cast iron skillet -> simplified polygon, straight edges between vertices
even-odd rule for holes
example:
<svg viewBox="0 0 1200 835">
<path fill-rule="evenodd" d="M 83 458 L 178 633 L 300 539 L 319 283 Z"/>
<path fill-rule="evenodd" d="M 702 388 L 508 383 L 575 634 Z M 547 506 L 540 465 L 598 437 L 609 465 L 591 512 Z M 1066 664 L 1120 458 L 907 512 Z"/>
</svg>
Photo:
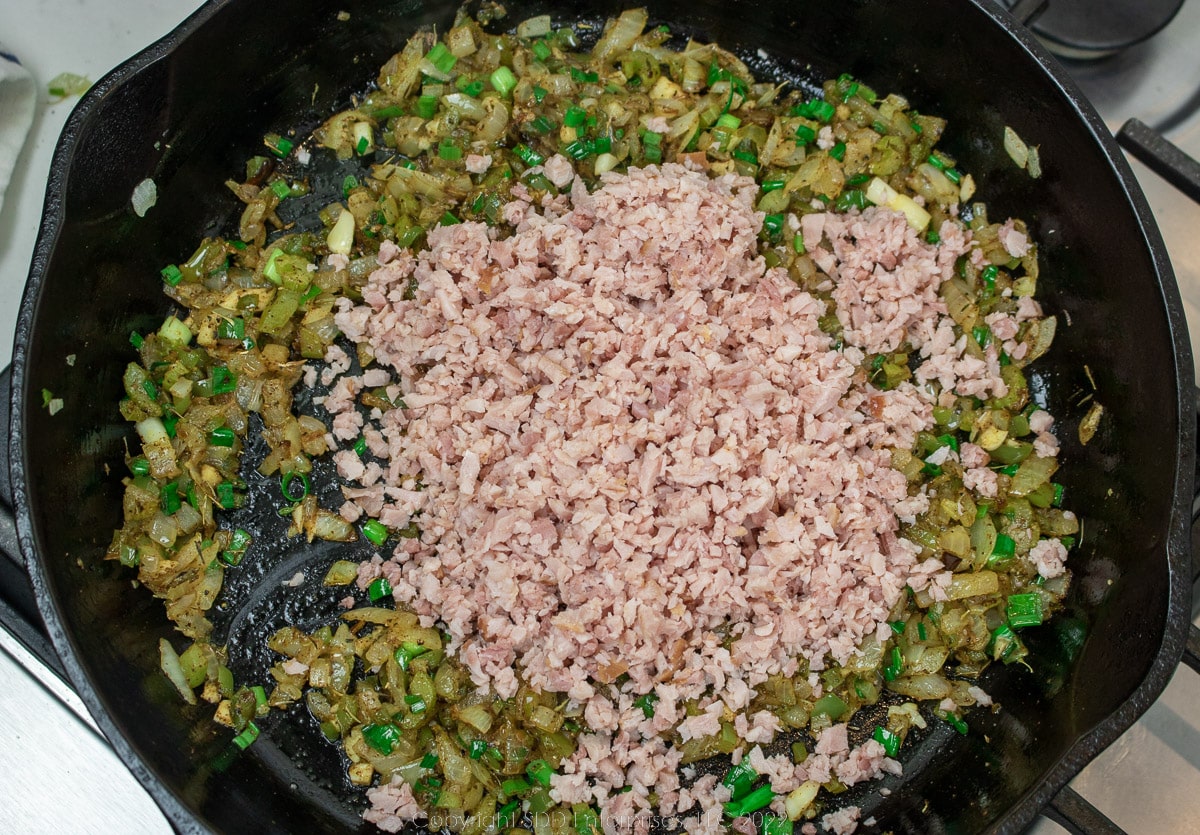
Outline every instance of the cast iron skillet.
<svg viewBox="0 0 1200 835">
<path fill-rule="evenodd" d="M 906 775 L 884 799 L 868 787 L 847 797 L 877 817 L 881 829 L 910 832 L 1018 831 L 1093 756 L 1129 726 L 1163 689 L 1182 652 L 1189 584 L 1185 533 L 1194 442 L 1190 355 L 1180 303 L 1164 247 L 1140 192 L 1101 122 L 1070 81 L 1005 13 L 965 0 L 761 2 L 649 2 L 653 18 L 752 55 L 762 48 L 785 74 L 813 79 L 848 71 L 882 90 L 903 91 L 919 109 L 951 119 L 945 147 L 975 174 L 995 216 L 1024 216 L 1042 245 L 1043 297 L 1050 312 L 1070 312 L 1053 355 L 1033 377 L 1035 391 L 1061 420 L 1065 483 L 1087 531 L 1072 564 L 1077 577 L 1067 615 L 1030 634 L 1032 672 L 992 669 L 983 684 L 1004 705 L 1000 713 L 972 715 L 966 738 L 941 725 L 905 753 Z M 157 640 L 173 636 L 159 603 L 130 585 L 131 574 L 100 560 L 120 513 L 120 478 L 127 427 L 116 413 L 130 330 L 150 327 L 169 310 L 157 270 L 186 256 L 200 237 L 235 224 L 238 207 L 220 182 L 236 173 L 266 131 L 311 124 L 361 88 L 418 25 L 448 25 L 454 4 L 385 0 L 332 4 L 322 0 L 280 2 L 211 2 L 170 35 L 96 85 L 74 112 L 55 157 L 39 240 L 21 312 L 13 368 L 13 475 L 20 537 L 48 629 L 73 682 L 115 748 L 181 831 L 352 831 L 361 825 L 332 748 L 316 745 L 302 709 L 268 723 L 262 739 L 227 769 L 214 767 L 229 739 L 214 731 L 204 711 L 184 707 L 157 670 Z M 270 498 L 251 505 L 240 522 L 256 526 L 258 550 L 229 579 L 232 608 L 219 616 L 221 633 L 245 641 L 284 622 L 311 623 L 333 609 L 318 595 L 280 595 L 277 584 L 308 559 L 319 577 L 333 552 L 285 541 Z M 547 10 L 558 20 L 596 20 L 621 8 L 615 0 L 509 3 L 510 23 Z M 1040 147 L 1045 175 L 1035 182 L 1015 168 L 1000 146 L 1005 124 Z M 1076 427 L 1092 396 L 1108 408 L 1100 433 L 1087 447 L 1076 441 Z M 129 193 L 146 176 L 157 181 L 159 202 L 143 220 L 131 213 Z M 235 672 L 262 675 L 265 652 L 236 659 Z M 67 408 L 50 418 L 42 408 L 43 388 L 63 398 Z"/>
</svg>

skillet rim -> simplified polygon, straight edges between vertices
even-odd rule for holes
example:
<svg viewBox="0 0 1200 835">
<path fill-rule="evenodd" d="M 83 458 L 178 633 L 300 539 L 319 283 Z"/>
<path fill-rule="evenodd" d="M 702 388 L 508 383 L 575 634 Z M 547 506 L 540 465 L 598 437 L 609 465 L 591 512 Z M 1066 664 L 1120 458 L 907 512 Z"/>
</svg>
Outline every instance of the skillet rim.
<svg viewBox="0 0 1200 835">
<path fill-rule="evenodd" d="M 1194 397 L 1184 395 L 1192 389 L 1192 359 L 1181 297 L 1162 237 L 1143 193 L 1111 133 L 1063 67 L 1048 52 L 1033 34 L 1002 8 L 985 0 L 970 0 L 976 9 L 992 19 L 1054 83 L 1101 151 L 1126 196 L 1156 274 L 1170 339 L 1175 347 L 1176 418 L 1178 423 L 1170 525 L 1162 547 L 1166 550 L 1169 599 L 1160 645 L 1144 678 L 1122 706 L 1078 737 L 1067 750 L 987 831 L 1021 832 L 1080 770 L 1136 721 L 1160 695 L 1180 662 L 1186 640 L 1190 607 L 1190 500 L 1196 433 Z M 117 754 L 159 806 L 176 831 L 187 833 L 210 831 L 191 808 L 162 780 L 118 730 L 105 708 L 105 701 L 76 654 L 76 646 L 49 586 L 38 534 L 31 517 L 24 421 L 27 405 L 34 403 L 26 376 L 29 346 L 34 336 L 38 297 L 63 224 L 67 176 L 82 130 L 102 101 L 140 73 L 170 54 L 235 0 L 209 0 L 170 32 L 110 72 L 86 93 L 69 117 L 54 153 L 36 246 L 18 317 L 12 364 L 13 391 L 9 445 L 18 536 L 46 629 L 74 687 Z"/>
</svg>

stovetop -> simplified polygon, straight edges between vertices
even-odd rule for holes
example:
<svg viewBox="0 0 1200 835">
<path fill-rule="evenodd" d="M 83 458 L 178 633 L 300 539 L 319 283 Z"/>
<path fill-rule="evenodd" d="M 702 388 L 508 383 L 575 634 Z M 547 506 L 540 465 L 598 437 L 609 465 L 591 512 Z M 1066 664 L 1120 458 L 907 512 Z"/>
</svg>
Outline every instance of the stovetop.
<svg viewBox="0 0 1200 835">
<path fill-rule="evenodd" d="M 0 627 L 0 753 L 0 832 L 165 833 L 172 831 L 162 814 L 110 749 L 74 693 L 11 634 Z M 1200 793 L 1200 677 L 1182 667 L 1163 695 L 1137 723 L 1077 776 L 1070 786 L 1130 834 L 1196 832 L 1194 813 Z M 1087 63 L 1065 63 L 1114 132 L 1127 117 L 1139 117 L 1193 155 L 1200 158 L 1200 2 L 1192 0 L 1162 32 L 1123 53 Z M 122 0 L 120 6 L 67 0 L 32 0 L 18 13 L 0 14 L 0 41 L 15 49 L 45 89 L 45 81 L 64 70 L 89 75 L 93 80 L 172 28 L 200 4 L 195 0 Z M 18 306 L 40 218 L 41 202 L 54 144 L 72 104 L 43 102 L 38 108 L 33 131 L 0 214 L 0 366 L 8 362 Z M 1182 293 L 1192 335 L 1193 355 L 1200 359 L 1200 209 L 1136 161 L 1132 165 L 1165 238 Z M 1030 835 L 1050 835 L 1067 831 L 1044 817 L 1029 828 Z M 0 10 L 15 12 L 13 0 L 0 0 Z"/>
</svg>

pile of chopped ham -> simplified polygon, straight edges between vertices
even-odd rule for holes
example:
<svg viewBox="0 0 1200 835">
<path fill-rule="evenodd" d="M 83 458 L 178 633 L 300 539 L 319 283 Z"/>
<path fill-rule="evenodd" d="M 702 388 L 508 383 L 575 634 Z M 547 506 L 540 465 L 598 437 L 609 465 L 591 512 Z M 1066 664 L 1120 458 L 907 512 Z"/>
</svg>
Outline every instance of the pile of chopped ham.
<svg viewBox="0 0 1200 835">
<path fill-rule="evenodd" d="M 680 785 L 677 752 L 660 734 L 675 726 L 684 740 L 716 733 L 730 711 L 748 745 L 769 744 L 781 725 L 769 712 L 746 713 L 755 688 L 771 674 L 847 660 L 867 635 L 887 633 L 886 617 L 906 585 L 941 596 L 950 574 L 897 535 L 899 521 L 928 507 L 890 464 L 890 448 L 911 448 L 917 431 L 931 425 L 932 402 L 912 383 L 882 392 L 868 385 L 863 358 L 907 342 L 921 353 L 917 381 L 938 380 L 948 393 L 1003 395 L 996 347 L 980 360 L 965 353 L 936 291 L 972 243 L 959 227 L 946 222 L 936 248 L 920 238 L 899 214 L 879 207 L 848 215 L 810 214 L 798 222 L 819 266 L 828 274 L 846 340 L 839 350 L 817 326 L 826 304 L 798 288 L 782 269 L 767 269 L 757 250 L 756 185 L 748 178 L 719 177 L 669 164 L 606 176 L 592 195 L 576 179 L 569 193 L 534 207 L 519 185 L 503 213 L 516 231 L 505 239 L 478 222 L 437 227 L 419 257 L 386 244 L 359 306 L 342 299 L 336 323 L 352 341 L 368 344 L 379 366 L 355 377 L 342 350 L 331 348 L 326 378 L 334 439 L 351 443 L 361 435 L 384 465 L 365 463 L 349 448 L 336 453 L 351 521 L 367 513 L 396 530 L 415 520 L 422 534 L 360 568 L 360 586 L 383 574 L 425 624 L 443 622 L 475 684 L 511 697 L 522 678 L 536 688 L 565 693 L 581 706 L 589 731 L 553 783 L 553 797 L 562 802 L 596 801 L 609 820 L 635 821 L 656 792 L 663 815 L 720 802 L 720 788 Z M 872 741 L 851 750 L 843 727 L 825 732 L 816 764 L 764 759 L 757 746 L 747 756 L 785 792 L 826 766 L 846 784 L 900 768 Z M 405 406 L 364 420 L 354 407 L 359 391 L 386 383 Z M 411 798 L 378 789 L 377 818 L 415 813 Z M 632 700 L 653 690 L 659 699 L 650 719 Z M 1000 340 L 1015 335 L 1015 318 L 990 323 Z M 702 814 L 687 825 L 694 830 L 719 825 L 721 815 Z M 603 687 L 624 674 L 629 677 L 614 700 Z M 684 718 L 682 703 L 699 699 L 701 713 Z"/>
</svg>

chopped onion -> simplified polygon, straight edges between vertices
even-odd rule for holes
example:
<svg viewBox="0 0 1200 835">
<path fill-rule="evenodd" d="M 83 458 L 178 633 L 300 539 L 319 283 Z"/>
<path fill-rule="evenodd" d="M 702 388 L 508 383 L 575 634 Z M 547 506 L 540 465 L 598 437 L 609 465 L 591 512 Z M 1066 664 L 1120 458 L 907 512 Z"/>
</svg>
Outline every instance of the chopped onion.
<svg viewBox="0 0 1200 835">
<path fill-rule="evenodd" d="M 629 50 L 645 28 L 649 16 L 645 9 L 625 10 L 612 24 L 598 41 L 592 51 L 593 56 L 600 61 L 605 61 L 618 54 Z"/>
<path fill-rule="evenodd" d="M 187 678 L 182 669 L 178 655 L 169 642 L 164 638 L 159 641 L 160 657 L 160 668 L 175 687 L 185 702 L 191 705 L 197 705 L 196 695 L 188 685 Z"/>
<path fill-rule="evenodd" d="M 1029 148 L 1026 144 L 1011 127 L 1005 126 L 1004 130 L 1003 143 L 1005 151 L 1018 166 L 1023 169 L 1027 167 L 1029 159 Z"/>
<path fill-rule="evenodd" d="M 157 186 L 153 179 L 147 178 L 141 181 L 135 186 L 131 195 L 131 201 L 134 212 L 139 217 L 144 217 L 148 210 L 156 204 L 157 198 Z"/>
<path fill-rule="evenodd" d="M 919 232 L 923 232 L 928 226 L 931 220 L 931 214 L 916 203 L 911 197 L 899 193 L 879 177 L 874 177 L 869 183 L 866 190 L 866 198 L 874 203 L 904 214 L 910 226 Z"/>
<path fill-rule="evenodd" d="M 342 211 L 327 238 L 327 245 L 332 252 L 344 255 L 349 255 L 353 245 L 355 229 L 355 219 L 353 213 L 347 209 Z"/>
<path fill-rule="evenodd" d="M 523 21 L 518 24 L 516 31 L 517 36 L 521 38 L 533 38 L 540 37 L 547 34 L 551 31 L 551 19 L 550 15 L 540 15 Z"/>
<path fill-rule="evenodd" d="M 813 780 L 808 780 L 790 793 L 785 800 L 785 808 L 788 818 L 793 821 L 798 820 L 811 805 L 821 788 L 821 784 Z"/>
</svg>

